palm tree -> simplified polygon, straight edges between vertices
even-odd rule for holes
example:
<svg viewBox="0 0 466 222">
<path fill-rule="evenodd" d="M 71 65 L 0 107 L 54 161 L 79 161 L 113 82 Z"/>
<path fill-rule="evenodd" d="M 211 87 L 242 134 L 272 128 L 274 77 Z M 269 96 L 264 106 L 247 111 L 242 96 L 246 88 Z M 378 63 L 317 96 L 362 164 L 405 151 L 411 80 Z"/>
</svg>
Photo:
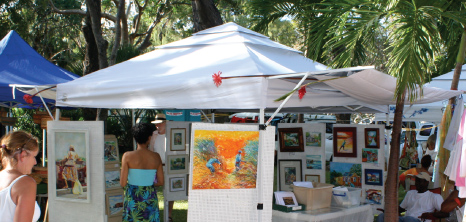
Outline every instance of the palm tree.
<svg viewBox="0 0 466 222">
<path fill-rule="evenodd" d="M 307 43 L 307 56 L 314 60 L 326 63 L 336 68 L 349 67 L 359 65 L 368 65 L 381 55 L 386 56 L 386 60 L 375 66 L 397 78 L 395 115 L 392 136 L 392 140 L 385 194 L 385 221 L 398 221 L 397 183 L 398 177 L 399 142 L 402 115 L 405 98 L 412 102 L 423 94 L 415 89 L 429 81 L 432 73 L 437 68 L 436 61 L 440 55 L 455 55 L 451 47 L 453 41 L 458 41 L 453 34 L 445 34 L 449 32 L 463 32 L 466 22 L 465 18 L 464 3 L 446 0 L 327 0 L 314 4 L 306 4 L 302 1 L 286 2 L 277 0 L 274 7 L 260 18 L 264 20 L 280 13 L 295 16 L 304 27 L 304 32 Z M 464 57 L 459 60 L 459 64 L 464 62 Z M 459 54 L 464 55 L 464 49 Z"/>
</svg>

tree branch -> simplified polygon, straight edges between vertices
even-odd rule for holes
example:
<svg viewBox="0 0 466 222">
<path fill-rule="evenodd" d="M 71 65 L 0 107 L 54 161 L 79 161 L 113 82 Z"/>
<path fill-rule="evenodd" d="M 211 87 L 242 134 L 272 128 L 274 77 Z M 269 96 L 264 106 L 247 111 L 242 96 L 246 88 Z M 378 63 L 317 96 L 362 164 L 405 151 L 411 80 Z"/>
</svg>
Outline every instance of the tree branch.
<svg viewBox="0 0 466 222">
<path fill-rule="evenodd" d="M 86 11 L 85 11 L 78 9 L 69 9 L 65 10 L 59 9 L 55 6 L 52 0 L 49 0 L 49 2 L 51 6 L 53 11 L 59 14 L 67 15 L 71 14 L 75 14 L 79 15 L 86 16 Z M 105 13 L 101 13 L 101 15 L 102 17 L 112 21 L 115 22 L 117 20 L 115 16 Z"/>
</svg>

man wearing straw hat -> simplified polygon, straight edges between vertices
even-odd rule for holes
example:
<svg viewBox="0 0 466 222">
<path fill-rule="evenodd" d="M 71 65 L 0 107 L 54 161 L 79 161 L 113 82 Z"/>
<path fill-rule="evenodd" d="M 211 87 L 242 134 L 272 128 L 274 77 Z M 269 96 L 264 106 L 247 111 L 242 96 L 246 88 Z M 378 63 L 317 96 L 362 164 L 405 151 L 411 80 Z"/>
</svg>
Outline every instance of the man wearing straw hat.
<svg viewBox="0 0 466 222">
<path fill-rule="evenodd" d="M 157 130 L 153 132 L 149 146 L 149 148 L 151 151 L 159 153 L 161 157 L 162 162 L 164 166 L 165 168 L 166 151 L 166 122 L 167 120 L 165 114 L 159 113 L 157 114 L 156 115 L 155 120 L 150 123 L 156 124 L 155 125 L 157 129 Z M 172 213 L 174 202 L 175 201 L 169 201 L 169 208 L 168 206 L 169 212 L 168 214 L 169 218 L 169 222 L 172 222 Z M 165 169 L 164 167 L 164 172 L 166 169 L 166 167 Z"/>
</svg>

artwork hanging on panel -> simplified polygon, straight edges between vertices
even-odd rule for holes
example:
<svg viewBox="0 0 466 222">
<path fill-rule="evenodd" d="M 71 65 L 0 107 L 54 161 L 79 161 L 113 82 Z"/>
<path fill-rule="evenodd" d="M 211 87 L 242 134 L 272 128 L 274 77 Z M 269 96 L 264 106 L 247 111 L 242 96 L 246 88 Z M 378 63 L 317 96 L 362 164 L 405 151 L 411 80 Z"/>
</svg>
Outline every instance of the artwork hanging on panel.
<svg viewBox="0 0 466 222">
<path fill-rule="evenodd" d="M 305 181 L 310 182 L 315 182 L 320 183 L 320 175 L 305 175 Z"/>
<path fill-rule="evenodd" d="M 304 152 L 304 146 L 302 128 L 278 128 L 280 144 L 280 152 Z"/>
<path fill-rule="evenodd" d="M 186 129 L 184 128 L 173 128 L 171 129 L 170 140 L 170 150 L 173 151 L 185 151 L 186 149 Z"/>
<path fill-rule="evenodd" d="M 181 154 L 179 155 L 168 155 L 167 158 L 168 166 L 168 170 L 167 174 L 183 174 L 188 173 L 189 169 L 189 156 L 186 154 Z"/>
<path fill-rule="evenodd" d="M 336 127 L 333 129 L 334 147 L 334 156 L 337 157 L 357 157 L 357 147 L 356 132 L 356 128 L 354 127 Z"/>
<path fill-rule="evenodd" d="M 192 153 L 193 157 L 192 182 L 192 189 L 233 189 L 256 188 L 257 169 L 259 140 L 259 131 L 233 131 L 203 130 L 199 129 L 194 131 L 194 141 Z"/>
<path fill-rule="evenodd" d="M 372 204 L 376 204 L 381 205 L 382 203 L 383 198 L 382 194 L 382 190 L 370 189 L 366 189 L 366 203 Z"/>
<path fill-rule="evenodd" d="M 279 190 L 282 191 L 292 191 L 292 189 L 291 185 L 293 185 L 293 182 L 298 181 L 302 181 L 302 164 L 301 166 L 302 161 L 300 159 L 298 160 L 290 160 L 286 159 L 288 160 L 279 160 L 279 167 L 278 171 L 279 177 Z"/>
<path fill-rule="evenodd" d="M 319 132 L 306 132 L 306 146 L 308 146 L 321 147 L 321 133 Z"/>
<path fill-rule="evenodd" d="M 322 155 L 306 155 L 306 168 L 309 169 L 322 169 Z"/>
<path fill-rule="evenodd" d="M 112 166 L 115 164 L 108 164 L 105 168 L 104 176 L 105 178 L 105 189 L 108 190 L 117 189 L 121 189 L 120 180 L 120 169 L 121 168 L 117 167 Z"/>
<path fill-rule="evenodd" d="M 121 217 L 123 210 L 123 205 L 124 197 L 123 190 L 119 189 L 121 190 L 106 191 L 106 202 L 107 210 L 106 210 L 108 217 L 115 217 L 119 216 Z"/>
<path fill-rule="evenodd" d="M 370 148 L 380 148 L 379 129 L 380 128 L 365 128 L 365 147 Z"/>
<path fill-rule="evenodd" d="M 383 184 L 383 171 L 379 169 L 365 169 L 365 184 L 368 185 L 377 185 L 382 186 Z"/>
<path fill-rule="evenodd" d="M 104 159 L 105 163 L 119 163 L 119 155 L 117 137 L 116 139 L 115 135 L 105 135 L 104 138 Z"/>
<path fill-rule="evenodd" d="M 56 183 L 54 187 L 57 199 L 84 202 L 89 202 L 90 190 L 88 186 L 89 180 L 89 165 L 88 161 L 89 151 L 88 130 L 53 130 L 55 141 L 52 142 L 51 152 L 54 152 L 56 169 Z"/>
<path fill-rule="evenodd" d="M 361 186 L 362 166 L 361 164 L 350 163 L 330 162 L 330 183 L 335 185 L 336 186 L 340 186 L 355 187 L 360 188 Z"/>
<path fill-rule="evenodd" d="M 373 163 L 378 163 L 378 150 L 380 149 L 373 149 L 363 148 L 362 151 L 362 162 Z"/>
<path fill-rule="evenodd" d="M 170 188 L 170 192 L 183 191 L 185 190 L 185 177 L 173 177 L 175 178 L 170 178 L 169 181 Z"/>
</svg>

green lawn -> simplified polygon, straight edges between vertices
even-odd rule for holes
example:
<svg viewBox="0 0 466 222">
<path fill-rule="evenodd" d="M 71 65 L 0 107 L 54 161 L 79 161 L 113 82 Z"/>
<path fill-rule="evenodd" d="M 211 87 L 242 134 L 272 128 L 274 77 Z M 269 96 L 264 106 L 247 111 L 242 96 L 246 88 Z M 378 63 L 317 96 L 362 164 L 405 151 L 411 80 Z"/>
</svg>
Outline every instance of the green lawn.
<svg viewBox="0 0 466 222">
<path fill-rule="evenodd" d="M 173 221 L 178 222 L 182 222 L 187 221 L 188 200 L 181 200 L 179 201 L 175 201 L 174 206 L 173 212 L 172 213 L 172 217 Z M 157 193 L 159 199 L 160 215 L 161 221 L 163 221 L 164 216 L 164 201 L 163 190 L 160 186 Z"/>
</svg>

